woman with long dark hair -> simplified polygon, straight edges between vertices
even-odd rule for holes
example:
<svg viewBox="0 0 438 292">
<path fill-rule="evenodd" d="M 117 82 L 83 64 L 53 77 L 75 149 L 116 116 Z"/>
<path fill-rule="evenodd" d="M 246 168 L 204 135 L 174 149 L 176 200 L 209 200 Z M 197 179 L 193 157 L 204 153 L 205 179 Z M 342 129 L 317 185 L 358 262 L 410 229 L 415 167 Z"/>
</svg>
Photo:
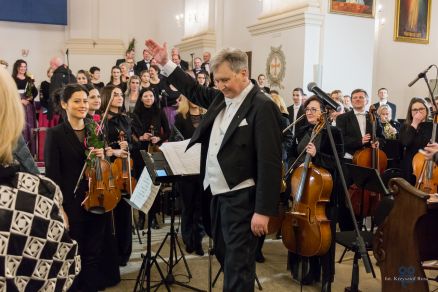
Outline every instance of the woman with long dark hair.
<svg viewBox="0 0 438 292">
<path fill-rule="evenodd" d="M 34 84 L 34 79 L 27 75 L 27 62 L 21 59 L 14 62 L 12 76 L 16 83 L 23 107 L 25 111 L 25 126 L 23 130 L 23 135 L 26 142 L 32 154 L 35 155 L 36 151 L 36 142 L 34 129 L 36 128 L 36 112 L 34 104 L 34 99 L 37 95 L 38 91 Z"/>
<path fill-rule="evenodd" d="M 87 149 L 98 159 L 104 159 L 104 149 L 86 148 L 88 138 L 93 134 L 89 126 L 93 121 L 86 119 L 89 109 L 87 91 L 84 87 L 78 84 L 70 84 L 65 87 L 61 96 L 61 106 L 65 113 L 65 118 L 64 122 L 48 130 L 45 146 L 45 157 L 46 175 L 59 185 L 64 195 L 63 205 L 70 226 L 69 233 L 78 243 L 82 266 L 81 272 L 71 291 L 96 291 L 100 288 L 97 280 L 100 276 L 99 263 L 102 250 L 104 245 L 105 225 L 109 213 L 101 214 L 96 214 L 86 211 L 83 205 L 88 189 L 88 183 L 84 176 L 80 181 L 78 189 L 74 192 L 76 184 L 79 179 L 87 157 Z"/>
<path fill-rule="evenodd" d="M 415 97 L 411 99 L 408 109 L 406 119 L 401 128 L 400 133 L 400 140 L 404 148 L 404 154 L 400 164 L 402 170 L 406 180 L 408 180 L 411 184 L 415 185 L 415 177 L 413 174 L 412 160 L 418 150 L 426 146 L 432 137 L 432 122 L 427 120 L 429 112 L 429 109 L 424 99 Z"/>
<path fill-rule="evenodd" d="M 140 144 L 139 149 L 147 149 L 151 146 L 157 146 L 162 144 L 169 137 L 170 133 L 169 125 L 165 114 L 162 108 L 159 107 L 159 104 L 153 90 L 150 88 L 143 88 L 140 93 L 134 109 L 133 124 L 134 133 Z M 136 170 L 137 177 L 139 177 L 144 166 L 144 163 L 139 152 L 134 151 L 134 163 Z M 155 202 L 149 213 L 152 219 L 152 227 L 158 230 L 159 226 L 156 214 L 159 208 Z M 140 212 L 139 221 L 139 226 L 143 227 L 145 218 L 144 213 Z"/>
<path fill-rule="evenodd" d="M 110 149 L 107 153 L 112 162 L 117 158 L 128 158 L 128 151 L 132 151 L 134 148 L 132 137 L 131 119 L 122 110 L 124 100 L 122 91 L 119 87 L 112 85 L 106 85 L 101 92 L 101 112 L 104 113 L 108 106 L 109 108 L 107 118 L 104 124 L 104 129 L 106 141 Z M 115 235 L 118 245 L 119 266 L 126 266 L 132 251 L 131 210 L 130 206 L 123 198 L 113 211 L 114 217 Z M 122 197 L 127 195 L 127 192 L 122 192 Z M 120 140 L 123 131 L 124 141 Z"/>
</svg>

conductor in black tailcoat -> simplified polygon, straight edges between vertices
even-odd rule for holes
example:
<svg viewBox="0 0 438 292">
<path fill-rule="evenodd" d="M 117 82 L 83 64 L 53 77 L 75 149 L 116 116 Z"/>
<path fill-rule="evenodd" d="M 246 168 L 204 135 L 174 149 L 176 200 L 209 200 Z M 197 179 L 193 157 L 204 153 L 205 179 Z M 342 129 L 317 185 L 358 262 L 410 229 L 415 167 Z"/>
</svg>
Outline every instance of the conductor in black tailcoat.
<svg viewBox="0 0 438 292">
<path fill-rule="evenodd" d="M 255 256 L 257 237 L 266 234 L 269 217 L 276 214 L 280 191 L 281 169 L 281 146 L 280 111 L 273 101 L 250 82 L 247 55 L 243 51 L 226 49 L 220 52 L 211 63 L 218 89 L 201 86 L 172 62 L 168 60 L 166 45 L 161 46 L 152 40 L 147 40 L 146 44 L 152 52 L 157 62 L 164 66 L 163 73 L 169 75 L 168 80 L 192 102 L 208 110 L 195 132 L 190 142 L 189 147 L 196 143 L 201 143 L 201 175 L 204 189 L 213 194 L 211 206 L 212 231 L 215 247 L 215 253 L 224 271 L 224 291 L 254 291 L 255 269 Z"/>
</svg>

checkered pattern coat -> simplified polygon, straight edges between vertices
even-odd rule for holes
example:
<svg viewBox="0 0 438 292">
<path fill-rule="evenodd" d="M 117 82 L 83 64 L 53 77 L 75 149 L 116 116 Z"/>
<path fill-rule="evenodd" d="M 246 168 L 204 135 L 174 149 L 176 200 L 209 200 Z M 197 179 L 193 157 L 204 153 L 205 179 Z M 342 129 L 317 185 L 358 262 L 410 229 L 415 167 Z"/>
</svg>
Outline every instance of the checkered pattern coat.
<svg viewBox="0 0 438 292">
<path fill-rule="evenodd" d="M 10 185 L 0 185 L 0 292 L 7 291 L 66 291 L 71 285 L 75 277 L 80 272 L 80 261 L 77 243 L 70 238 L 64 226 L 64 221 L 59 209 L 62 204 L 62 195 L 58 186 L 49 179 L 44 177 L 21 172 L 16 172 Z"/>
</svg>

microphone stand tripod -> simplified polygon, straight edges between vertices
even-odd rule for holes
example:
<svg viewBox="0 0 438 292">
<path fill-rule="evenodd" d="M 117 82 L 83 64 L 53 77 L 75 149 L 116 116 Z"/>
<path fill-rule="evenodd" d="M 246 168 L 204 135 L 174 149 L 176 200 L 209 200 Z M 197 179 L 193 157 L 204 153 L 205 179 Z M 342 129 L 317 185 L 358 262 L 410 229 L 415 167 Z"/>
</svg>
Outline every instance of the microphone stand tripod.
<svg viewBox="0 0 438 292">
<path fill-rule="evenodd" d="M 335 158 L 336 166 L 342 185 L 348 207 L 354 226 L 354 230 L 356 234 L 355 253 L 355 259 L 353 265 L 352 277 L 351 282 L 351 287 L 346 288 L 346 291 L 355 292 L 360 291 L 358 290 L 359 278 L 359 272 L 357 262 L 357 260 L 361 257 L 363 261 L 366 272 L 369 273 L 371 272 L 371 266 L 369 258 L 366 249 L 364 240 L 361 235 L 359 229 L 354 213 L 343 171 L 341 166 L 339 157 L 338 155 L 328 119 L 328 110 L 323 101 L 319 99 L 321 103 L 322 113 L 324 120 L 324 126 L 327 132 L 329 139 L 333 155 Z"/>
</svg>

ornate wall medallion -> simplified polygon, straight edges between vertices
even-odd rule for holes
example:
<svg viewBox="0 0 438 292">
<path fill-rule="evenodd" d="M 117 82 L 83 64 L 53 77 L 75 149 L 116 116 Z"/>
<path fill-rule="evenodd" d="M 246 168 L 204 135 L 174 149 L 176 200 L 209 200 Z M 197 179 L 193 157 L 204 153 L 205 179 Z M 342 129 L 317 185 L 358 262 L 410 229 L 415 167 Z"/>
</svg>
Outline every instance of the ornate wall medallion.
<svg viewBox="0 0 438 292">
<path fill-rule="evenodd" d="M 285 67 L 286 63 L 285 59 L 285 55 L 280 46 L 277 48 L 271 46 L 271 51 L 267 59 L 266 66 L 266 73 L 271 87 L 278 87 L 283 90 L 284 86 L 281 84 L 285 76 Z"/>
</svg>

